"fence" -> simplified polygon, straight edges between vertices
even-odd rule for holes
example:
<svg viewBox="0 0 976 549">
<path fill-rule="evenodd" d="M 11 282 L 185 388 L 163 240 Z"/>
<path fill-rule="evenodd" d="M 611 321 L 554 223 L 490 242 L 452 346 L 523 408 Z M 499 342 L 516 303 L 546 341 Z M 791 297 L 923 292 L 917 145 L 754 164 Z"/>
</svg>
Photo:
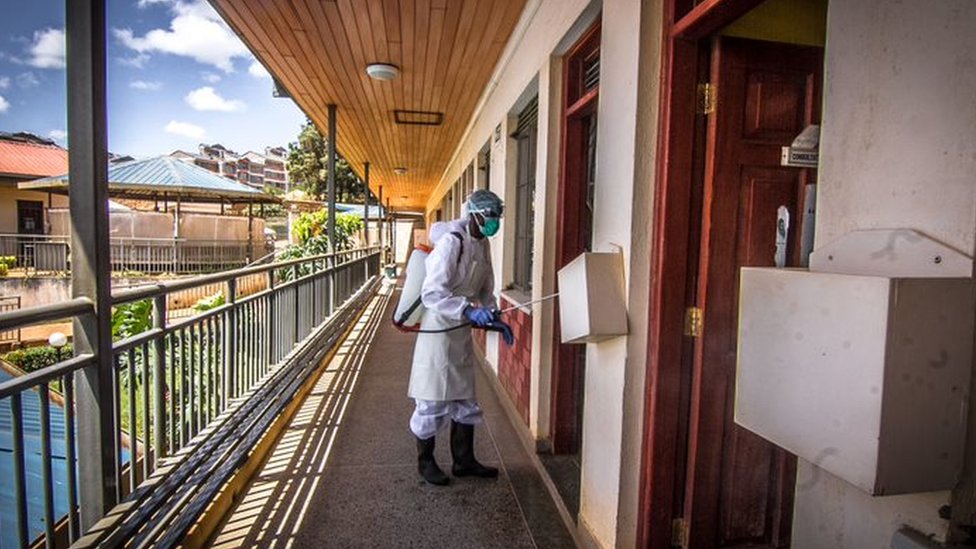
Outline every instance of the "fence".
<svg viewBox="0 0 976 549">
<path fill-rule="evenodd" d="M 189 514 L 159 511 L 176 493 L 180 500 L 196 501 L 179 490 L 188 490 L 187 479 L 164 477 L 176 462 L 186 463 L 188 452 L 246 452 L 253 433 L 239 434 L 240 425 L 264 425 L 240 416 L 253 401 L 271 409 L 287 399 L 297 380 L 312 367 L 307 348 L 331 344 L 321 336 L 326 327 L 336 334 L 348 320 L 350 306 L 380 274 L 379 249 L 370 248 L 247 268 L 113 292 L 112 305 L 140 302 L 152 303 L 153 328 L 113 344 L 113 424 L 103 431 L 117 434 L 112 442 L 116 478 L 77 478 L 76 452 L 75 375 L 95 361 L 93 354 L 76 356 L 35 372 L 0 383 L 0 410 L 9 415 L 16 527 L 8 533 L 16 544 L 26 548 L 38 533 L 51 546 L 76 541 L 81 535 L 78 513 L 79 485 L 89 483 L 116 487 L 116 500 L 136 499 L 153 520 L 153 532 L 174 521 L 186 521 Z M 88 315 L 94 310 L 89 300 L 77 299 L 62 303 L 0 314 L 0 330 Z M 224 284 L 227 303 L 185 319 L 168 320 L 167 305 L 169 294 L 213 284 Z M 267 288 L 244 297 L 238 290 L 238 282 L 254 276 L 267 276 Z M 39 436 L 24 436 L 35 422 L 25 420 L 25 402 L 37 399 Z M 40 478 L 41 498 L 28 498 L 28 478 Z M 220 461 L 221 468 L 197 480 L 202 485 L 220 479 L 227 463 Z M 26 441 L 35 445 L 41 459 L 27 459 Z M 209 494 L 193 488 L 189 493 L 195 497 Z M 31 530 L 30 525 L 43 525 L 43 532 Z M 143 522 L 130 528 L 148 528 Z M 64 405 L 51 404 L 53 396 Z"/>
<path fill-rule="evenodd" d="M 111 263 L 113 271 L 134 271 L 151 274 L 165 273 L 188 274 L 212 272 L 242 267 L 248 264 L 254 256 L 264 255 L 268 252 L 266 244 L 253 244 L 246 241 L 210 241 L 163 238 L 141 238 L 115 237 L 110 240 Z M 70 238 L 66 236 L 40 235 L 0 234 L 0 256 L 12 256 L 16 258 L 16 266 L 35 271 L 46 272 L 66 272 L 70 267 Z"/>
<path fill-rule="evenodd" d="M 19 310 L 21 306 L 21 296 L 0 296 L 0 313 L 11 311 Z M 14 330 L 0 331 L 0 343 L 20 342 L 20 329 L 12 329 Z"/>
</svg>

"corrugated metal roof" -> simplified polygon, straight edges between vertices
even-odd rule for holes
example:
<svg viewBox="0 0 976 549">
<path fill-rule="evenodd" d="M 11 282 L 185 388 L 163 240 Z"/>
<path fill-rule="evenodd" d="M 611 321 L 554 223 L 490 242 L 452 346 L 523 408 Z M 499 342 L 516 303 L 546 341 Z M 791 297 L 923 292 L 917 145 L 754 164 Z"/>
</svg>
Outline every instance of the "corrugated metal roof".
<svg viewBox="0 0 976 549">
<path fill-rule="evenodd" d="M 13 177 L 21 177 L 25 180 L 64 173 L 68 168 L 68 151 L 55 145 L 45 145 L 20 141 L 0 140 L 0 174 Z"/>
<path fill-rule="evenodd" d="M 228 179 L 198 166 L 167 156 L 112 165 L 108 168 L 109 194 L 113 197 L 145 198 L 160 197 L 180 198 L 189 201 L 215 201 L 226 200 L 240 202 L 279 202 L 277 198 L 243 184 Z M 68 174 L 46 178 L 19 184 L 19 188 L 26 189 L 58 191 L 66 192 L 68 184 Z"/>
</svg>

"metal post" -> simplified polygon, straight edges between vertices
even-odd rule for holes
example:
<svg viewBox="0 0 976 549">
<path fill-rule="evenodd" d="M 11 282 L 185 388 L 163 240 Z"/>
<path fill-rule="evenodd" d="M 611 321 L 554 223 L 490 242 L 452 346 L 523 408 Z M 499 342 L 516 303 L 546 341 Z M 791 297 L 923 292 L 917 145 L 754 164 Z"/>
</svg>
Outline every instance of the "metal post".
<svg viewBox="0 0 976 549">
<path fill-rule="evenodd" d="M 94 313 L 74 318 L 73 322 L 74 350 L 76 355 L 91 353 L 95 354 L 95 362 L 76 373 L 80 500 L 82 528 L 88 530 L 116 503 L 116 459 L 111 326 L 110 250 L 107 182 L 106 27 L 106 0 L 66 0 L 67 72 L 67 122 L 70 147 L 69 151 L 70 207 L 72 250 L 72 296 L 89 298 L 94 304 Z"/>
<path fill-rule="evenodd" d="M 364 184 L 365 188 L 364 197 L 364 212 L 363 216 L 364 226 L 364 243 L 367 248 L 369 244 L 369 209 L 370 189 L 369 185 L 370 175 L 370 163 L 366 162 L 364 165 Z"/>
<path fill-rule="evenodd" d="M 328 150 L 327 155 L 328 191 L 328 225 L 327 232 L 329 241 L 330 251 L 334 253 L 337 249 L 335 239 L 336 194 L 335 183 L 336 147 L 336 104 L 328 104 Z"/>
<path fill-rule="evenodd" d="M 378 199 L 379 205 L 378 212 L 379 210 L 378 221 L 378 242 L 380 250 L 380 263 L 382 268 L 383 249 L 384 245 L 383 224 L 384 215 L 383 206 L 383 186 L 380 184 Z"/>
<path fill-rule="evenodd" d="M 252 234 L 253 230 L 253 203 L 248 201 L 248 233 L 247 237 L 248 247 L 248 256 L 247 261 L 249 263 L 254 260 L 254 255 Z"/>
<path fill-rule="evenodd" d="M 153 426 L 154 442 L 154 468 L 158 467 L 162 458 L 165 454 L 167 426 L 166 416 L 165 379 L 165 338 L 161 335 L 155 338 L 153 348 L 153 372 L 154 410 L 155 422 Z M 166 328 L 167 304 L 167 296 L 163 294 L 153 299 L 153 320 L 154 328 L 161 331 Z M 146 425 L 152 425 L 148 417 L 142 419 Z M 148 460 L 150 456 L 146 455 L 144 459 Z M 129 383 L 135 383 L 131 379 Z"/>
<path fill-rule="evenodd" d="M 387 198 L 386 207 L 386 214 L 388 217 L 390 257 L 390 262 L 394 264 L 396 263 L 395 248 L 395 225 L 389 198 Z"/>
</svg>

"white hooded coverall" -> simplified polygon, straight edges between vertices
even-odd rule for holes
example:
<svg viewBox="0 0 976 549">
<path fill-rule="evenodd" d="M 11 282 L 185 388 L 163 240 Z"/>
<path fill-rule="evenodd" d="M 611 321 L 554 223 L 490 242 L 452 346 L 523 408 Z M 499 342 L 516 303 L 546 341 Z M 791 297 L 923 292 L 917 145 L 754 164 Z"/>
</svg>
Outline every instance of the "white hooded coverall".
<svg viewBox="0 0 976 549">
<path fill-rule="evenodd" d="M 477 366 L 472 347 L 471 327 L 466 327 L 442 333 L 418 333 L 407 396 L 416 400 L 416 409 L 410 421 L 411 429 L 418 438 L 428 439 L 446 424 L 448 416 L 460 423 L 476 424 L 481 422 L 481 411 L 475 399 L 475 370 Z M 464 310 L 474 303 L 493 309 L 497 307 L 494 291 L 494 279 L 487 239 L 475 239 L 468 232 L 466 219 L 433 224 L 430 233 L 434 249 L 425 261 L 426 275 L 420 296 L 426 309 L 421 324 L 421 331 L 439 330 L 465 324 Z M 461 240 L 453 236 L 452 231 L 462 235 Z"/>
</svg>

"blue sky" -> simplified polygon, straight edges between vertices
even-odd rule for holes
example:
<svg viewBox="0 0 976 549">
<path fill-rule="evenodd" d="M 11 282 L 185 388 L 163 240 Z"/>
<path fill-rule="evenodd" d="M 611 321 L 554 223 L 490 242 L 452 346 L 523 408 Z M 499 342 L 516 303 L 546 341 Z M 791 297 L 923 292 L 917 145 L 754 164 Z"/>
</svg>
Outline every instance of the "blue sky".
<svg viewBox="0 0 976 549">
<path fill-rule="evenodd" d="M 272 97 L 272 81 L 240 40 L 203 0 L 108 0 L 108 29 L 109 150 L 139 158 L 169 153 L 177 149 L 196 151 L 198 143 L 220 143 L 241 153 L 252 149 L 263 153 L 264 147 L 283 145 L 296 139 L 305 116 L 290 99 Z M 64 55 L 64 0 L 35 0 L 13 2 L 13 12 L 0 19 L 0 131 L 26 131 L 54 139 L 65 146 L 66 117 Z"/>
</svg>

